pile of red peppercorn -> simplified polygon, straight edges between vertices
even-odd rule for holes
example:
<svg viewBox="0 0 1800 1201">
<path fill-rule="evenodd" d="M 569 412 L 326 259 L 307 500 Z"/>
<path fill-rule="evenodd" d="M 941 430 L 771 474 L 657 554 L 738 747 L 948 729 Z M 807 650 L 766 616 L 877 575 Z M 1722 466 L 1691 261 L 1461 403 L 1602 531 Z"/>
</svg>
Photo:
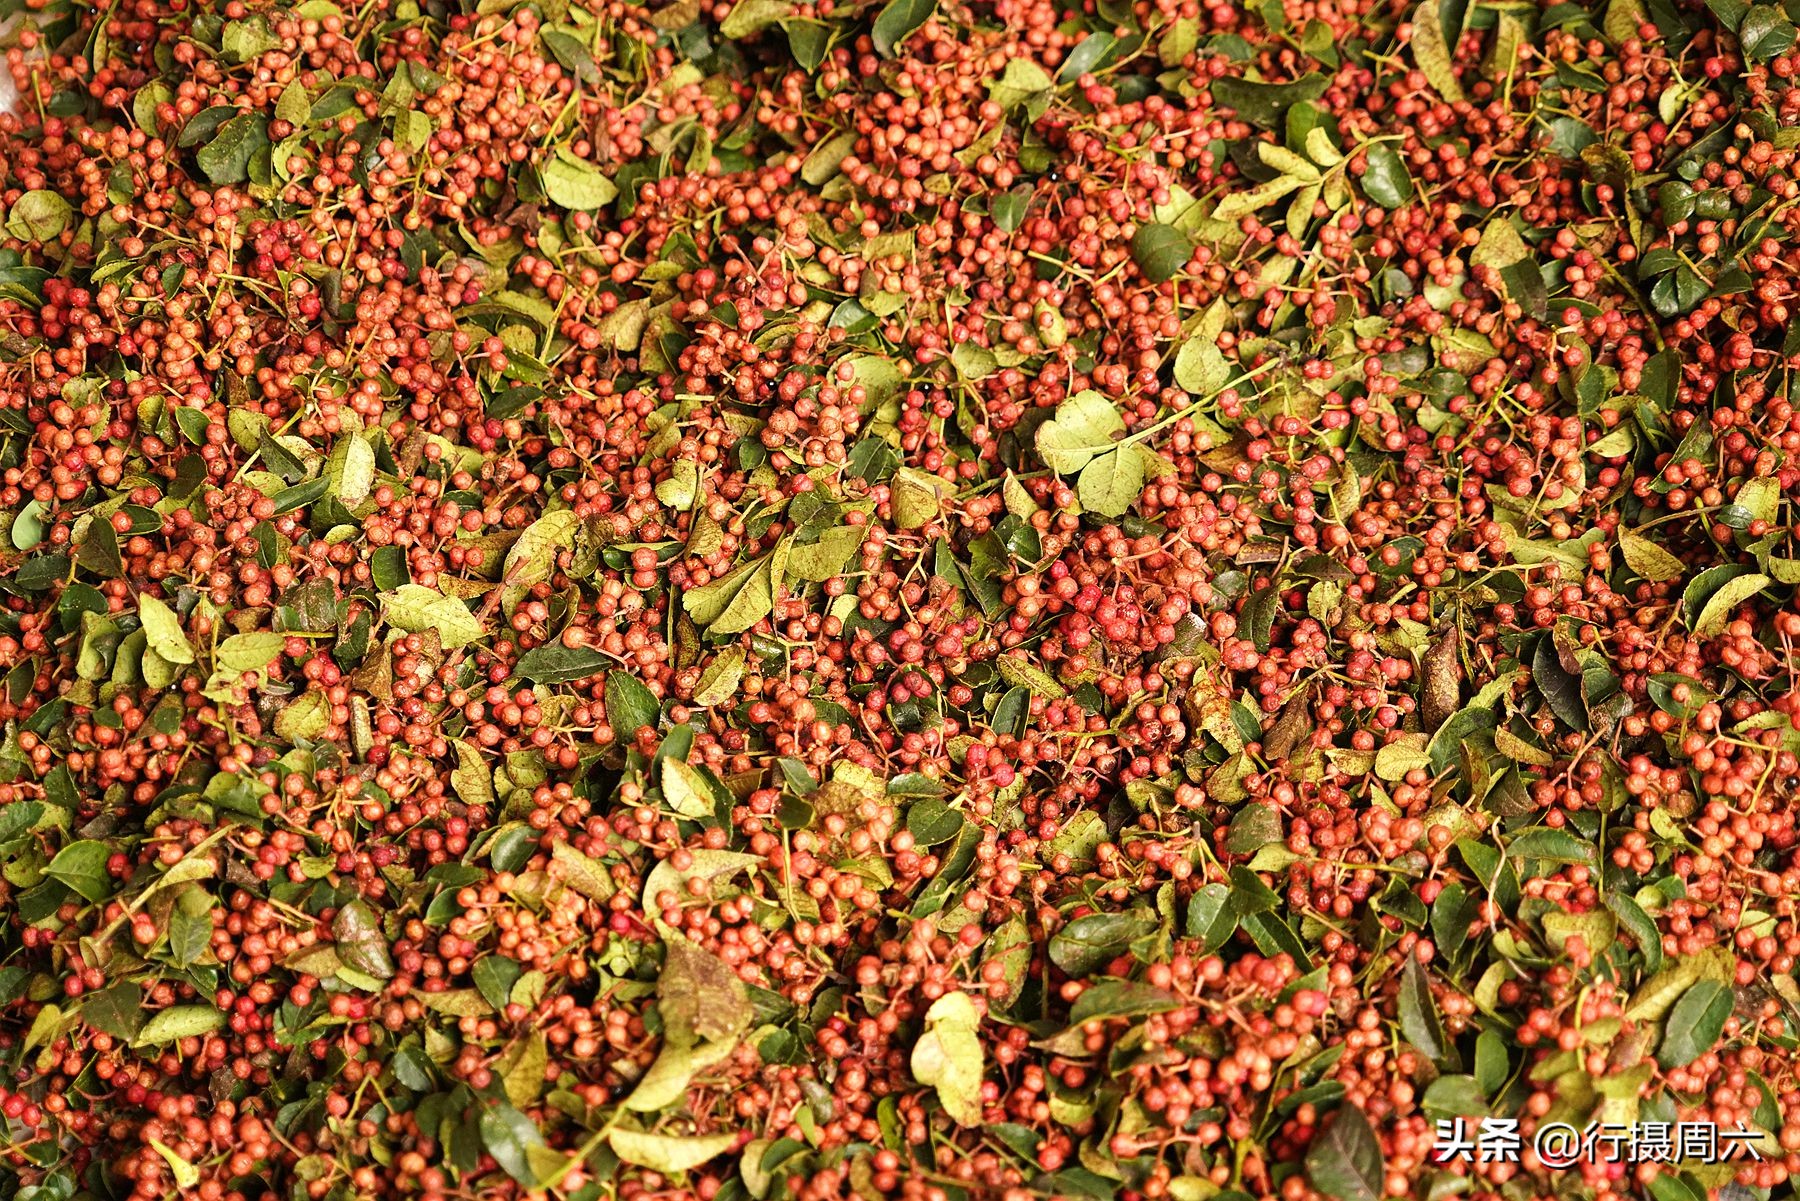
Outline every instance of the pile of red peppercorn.
<svg viewBox="0 0 1800 1201">
<path fill-rule="evenodd" d="M 5 0 L 7 63 L 21 96 L 0 137 L 0 1201 L 359 1201 L 371 1199 L 1423 1201 L 1771 1201 L 1800 1167 L 1800 513 L 1800 309 L 1800 60 L 1792 2 L 1389 0 L 366 0 Z M 1531 1136 L 1554 1123 L 1709 1123 L 1748 1134 L 1739 1159 L 1545 1166 Z M 1517 1118 L 1526 1151 L 1491 1163 L 1443 1156 L 1447 1126 Z"/>
</svg>

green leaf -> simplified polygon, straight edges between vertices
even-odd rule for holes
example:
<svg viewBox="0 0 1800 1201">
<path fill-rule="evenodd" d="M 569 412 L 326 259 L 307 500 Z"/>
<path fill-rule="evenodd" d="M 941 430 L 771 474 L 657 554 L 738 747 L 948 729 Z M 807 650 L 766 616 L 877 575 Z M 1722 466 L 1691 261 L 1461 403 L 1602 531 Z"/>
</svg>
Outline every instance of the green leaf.
<svg viewBox="0 0 1800 1201">
<path fill-rule="evenodd" d="M 783 22 L 783 28 L 787 34 L 790 51 L 796 63 L 807 72 L 815 71 L 821 64 L 829 48 L 834 26 L 821 21 L 801 19 Z"/>
<path fill-rule="evenodd" d="M 201 1179 L 200 1171 L 191 1163 L 158 1139 L 152 1138 L 148 1141 L 169 1166 L 177 1187 L 184 1191 L 197 1188 Z"/>
<path fill-rule="evenodd" d="M 663 970 L 658 982 L 659 1007 L 667 1039 L 684 1044 L 734 1041 L 749 1027 L 754 1014 L 745 986 L 734 970 L 723 960 L 667 927 L 660 927 L 666 947 Z"/>
<path fill-rule="evenodd" d="M 605 689 L 605 698 L 608 721 L 618 741 L 627 741 L 643 726 L 657 726 L 660 716 L 660 703 L 647 686 L 623 670 L 616 668 L 608 673 Z"/>
<path fill-rule="evenodd" d="M 1292 192 L 1308 185 L 1308 181 L 1293 175 L 1284 174 L 1251 187 L 1229 193 L 1219 201 L 1212 214 L 1213 220 L 1233 223 L 1271 204 Z"/>
<path fill-rule="evenodd" d="M 1140 1016 L 1180 1009 L 1183 1005 L 1182 999 L 1171 991 L 1134 981 L 1109 980 L 1085 989 L 1070 1011 L 1070 1025 L 1077 1025 L 1100 1018 Z"/>
<path fill-rule="evenodd" d="M 940 997 L 926 1013 L 924 1031 L 912 1049 L 910 1064 L 914 1079 L 935 1089 L 940 1103 L 953 1121 L 964 1126 L 980 1126 L 983 1115 L 981 1092 L 984 1069 L 983 1045 L 979 1036 L 980 1016 L 968 994 L 956 990 Z"/>
<path fill-rule="evenodd" d="M 1022 108 L 1029 123 L 1043 116 L 1054 96 L 1055 83 L 1047 72 L 1032 58 L 1017 57 L 1008 60 L 1006 67 L 998 79 L 991 81 L 988 86 L 989 98 L 1008 112 Z"/>
<path fill-rule="evenodd" d="M 1412 197 L 1413 187 L 1411 177 L 1398 153 L 1387 143 L 1375 142 L 1368 145 L 1366 152 L 1367 168 L 1360 181 L 1364 193 L 1382 208 L 1391 210 L 1401 207 Z"/>
<path fill-rule="evenodd" d="M 69 887 L 88 901 L 97 903 L 106 899 L 111 894 L 111 878 L 105 866 L 112 853 L 106 844 L 92 840 L 82 840 L 71 843 L 56 854 L 44 870 L 45 874 Z"/>
<path fill-rule="evenodd" d="M 1431 993 L 1428 975 L 1416 956 L 1408 955 L 1401 976 L 1399 999 L 1399 1020 L 1401 1029 L 1408 1042 L 1433 1061 L 1443 1060 L 1446 1048 L 1446 1042 L 1436 1003 Z"/>
<path fill-rule="evenodd" d="M 679 460 L 670 465 L 670 477 L 654 485 L 654 493 L 659 502 L 678 512 L 686 512 L 691 509 L 699 491 L 700 479 L 698 464 L 690 460 Z"/>
<path fill-rule="evenodd" d="M 1664 959 L 1661 934 L 1654 922 L 1635 900 L 1616 890 L 1609 890 L 1606 895 L 1606 903 L 1636 944 L 1644 958 L 1646 971 L 1652 973 L 1659 971 Z"/>
<path fill-rule="evenodd" d="M 198 151 L 197 162 L 213 184 L 242 183 L 248 176 L 249 165 L 256 152 L 268 145 L 264 116 L 258 113 L 245 112 L 227 121 L 210 142 Z"/>
<path fill-rule="evenodd" d="M 826 530 L 815 543 L 791 547 L 786 560 L 787 575 L 791 578 L 821 582 L 842 574 L 850 559 L 864 543 L 868 533 L 868 525 L 855 526 L 845 525 Z"/>
<path fill-rule="evenodd" d="M 698 628 L 707 629 L 727 620 L 738 630 L 720 629 L 720 633 L 741 632 L 773 608 L 773 580 L 768 569 L 769 560 L 766 556 L 741 565 L 726 574 L 701 587 L 688 589 L 682 593 L 682 607 Z"/>
<path fill-rule="evenodd" d="M 1146 279 L 1158 284 L 1168 281 L 1183 270 L 1193 254 L 1194 246 L 1183 232 L 1172 225 L 1157 223 L 1147 223 L 1139 227 L 1131 242 L 1131 255 Z"/>
<path fill-rule="evenodd" d="M 537 1032 L 517 1041 L 496 1063 L 506 1097 L 514 1106 L 529 1106 L 538 1099 L 545 1085 L 545 1071 L 549 1060 L 545 1034 Z M 538 1169 L 536 1158 L 527 1153 L 527 1159 L 535 1173 Z"/>
<path fill-rule="evenodd" d="M 384 620 L 395 628 L 412 633 L 436 631 L 443 649 L 452 650 L 465 646 L 483 637 L 485 633 L 480 621 L 461 599 L 446 596 L 434 589 L 409 583 L 381 597 Z"/>
<path fill-rule="evenodd" d="M 1067 84 L 1076 82 L 1083 75 L 1093 73 L 1113 57 L 1119 42 L 1112 34 L 1104 32 L 1091 32 L 1066 55 L 1059 67 L 1056 78 L 1059 83 Z"/>
<path fill-rule="evenodd" d="M 1030 210 L 1031 194 L 1028 186 L 1021 186 L 995 197 L 990 206 L 990 211 L 997 227 L 1005 232 L 1015 232 L 1022 224 Z M 1050 313 L 1054 321 L 1062 321 L 1060 311 L 1046 307 L 1045 311 Z M 1047 337 L 1044 344 L 1052 346 L 1059 344 Z M 1066 329 L 1062 336 L 1066 337 Z"/>
<path fill-rule="evenodd" d="M 1234 856 L 1253 856 L 1264 847 L 1283 840 L 1283 828 L 1280 814 L 1273 806 L 1257 802 L 1252 802 L 1243 806 L 1234 816 L 1230 824 L 1226 847 L 1227 851 Z"/>
<path fill-rule="evenodd" d="M 1218 392 L 1228 384 L 1231 378 L 1230 364 L 1214 341 L 1196 336 L 1190 338 L 1182 344 L 1175 357 L 1173 372 L 1177 386 L 1194 395 L 1209 396 Z"/>
<path fill-rule="evenodd" d="M 522 969 L 516 961 L 498 954 L 490 954 L 478 960 L 471 973 L 477 989 L 486 1000 L 497 1010 L 502 1008 L 508 1003 L 512 986 L 522 974 Z"/>
<path fill-rule="evenodd" d="M 1005 922 L 992 934 L 983 947 L 983 966 L 991 962 L 999 965 L 1008 990 L 1003 998 L 995 998 L 990 994 L 990 1007 L 1006 1008 L 1017 1001 L 1025 986 L 1034 948 L 1034 944 L 1029 926 L 1022 914 L 1016 914 Z"/>
<path fill-rule="evenodd" d="M 1603 19 L 1602 30 L 1613 43 L 1620 44 L 1638 37 L 1640 27 L 1648 16 L 1641 0 L 1609 0 Z"/>
<path fill-rule="evenodd" d="M 1703 638 L 1715 637 L 1723 633 L 1738 608 L 1772 583 L 1768 576 L 1756 572 L 1735 577 L 1727 581 L 1710 596 L 1694 621 L 1693 632 L 1696 637 Z"/>
<path fill-rule="evenodd" d="M 148 640 L 148 646 L 169 663 L 188 664 L 194 663 L 195 655 L 179 618 L 165 602 L 146 593 L 139 596 L 139 615 Z"/>
<path fill-rule="evenodd" d="M 890 59 L 898 47 L 909 35 L 923 25 L 936 10 L 936 0 L 890 0 L 873 22 L 871 33 L 877 54 Z"/>
<path fill-rule="evenodd" d="M 178 967 L 186 968 L 198 963 L 209 953 L 213 931 L 212 904 L 209 894 L 199 888 L 190 888 L 182 892 L 169 917 L 168 939 L 171 958 Z"/>
<path fill-rule="evenodd" d="M 1010 684 L 1025 686 L 1035 695 L 1048 699 L 1060 699 L 1068 695 L 1067 690 L 1050 673 L 1033 663 L 1025 656 L 1009 654 L 998 657 L 993 663 L 1000 677 Z"/>
<path fill-rule="evenodd" d="M 592 211 L 611 203 L 618 195 L 617 187 L 600 169 L 560 149 L 541 169 L 544 193 L 554 203 L 563 208 L 576 211 Z"/>
<path fill-rule="evenodd" d="M 538 1175 L 532 1164 L 530 1154 L 531 1148 L 545 1148 L 545 1142 L 535 1123 L 526 1115 L 508 1103 L 502 1103 L 482 1112 L 478 1125 L 483 1146 L 504 1171 L 515 1180 L 528 1187 L 537 1187 Z"/>
<path fill-rule="evenodd" d="M 581 526 L 581 520 L 572 510 L 564 509 L 545 514 L 525 529 L 509 550 L 500 577 L 507 586 L 528 587 L 549 580 L 554 573 L 559 552 L 573 545 L 576 532 Z"/>
<path fill-rule="evenodd" d="M 283 44 L 281 38 L 272 32 L 266 20 L 260 16 L 227 22 L 220 35 L 220 48 L 232 62 L 248 63 L 268 50 L 278 48 Z"/>
<path fill-rule="evenodd" d="M 1631 996 L 1624 1015 L 1634 1022 L 1653 1022 L 1661 1018 L 1684 992 L 1698 980 L 1706 978 L 1729 984 L 1735 980 L 1736 959 L 1727 948 L 1715 946 L 1707 948 L 1696 955 L 1680 957 L 1657 972 Z"/>
<path fill-rule="evenodd" d="M 1290 83 L 1276 84 L 1248 80 L 1227 75 L 1212 81 L 1211 90 L 1215 103 L 1235 111 L 1247 122 L 1265 128 L 1275 127 L 1290 106 L 1320 98 L 1330 83 L 1324 74 L 1315 72 Z"/>
<path fill-rule="evenodd" d="M 1185 919 L 1185 930 L 1188 936 L 1200 940 L 1203 952 L 1210 953 L 1216 951 L 1225 944 L 1237 927 L 1239 913 L 1231 904 L 1231 888 L 1223 883 L 1215 882 L 1201 887 L 1190 897 Z"/>
<path fill-rule="evenodd" d="M 1453 104 L 1465 98 L 1453 68 L 1451 51 L 1454 41 L 1453 34 L 1444 27 L 1439 0 L 1425 0 L 1414 11 L 1412 21 L 1413 35 L 1411 46 L 1414 58 L 1421 72 L 1445 100 Z"/>
<path fill-rule="evenodd" d="M 215 661 L 218 667 L 228 670 L 235 675 L 251 671 L 261 671 L 282 654 L 287 640 L 285 635 L 269 631 L 231 635 L 218 645 L 215 655 Z"/>
<path fill-rule="evenodd" d="M 1486 1097 L 1495 1097 L 1511 1073 L 1509 1054 L 1506 1040 L 1494 1030 L 1484 1030 L 1476 1040 L 1474 1074 Z"/>
<path fill-rule="evenodd" d="M 718 615 L 709 621 L 702 623 L 696 617 L 696 624 L 701 625 L 713 634 L 724 635 L 740 633 L 753 627 L 773 610 L 776 586 L 772 557 L 765 557 L 757 562 L 754 569 Z"/>
<path fill-rule="evenodd" d="M 1633 531 L 1621 529 L 1619 533 L 1620 548 L 1627 566 L 1643 579 L 1653 582 L 1663 582 L 1680 577 L 1686 570 L 1686 566 L 1680 559 L 1652 541 Z"/>
<path fill-rule="evenodd" d="M 895 525 L 904 530 L 919 529 L 938 519 L 942 514 L 945 489 L 940 477 L 914 468 L 902 467 L 895 474 L 890 484 L 891 502 Z"/>
<path fill-rule="evenodd" d="M 1115 448 L 1115 435 L 1125 432 L 1125 422 L 1111 402 L 1097 391 L 1083 390 L 1059 405 L 1053 419 L 1039 426 L 1034 443 L 1045 464 L 1060 474 L 1070 474 L 1080 471 L 1095 455 Z"/>
<path fill-rule="evenodd" d="M 541 28 L 540 36 L 545 45 L 562 65 L 572 71 L 581 82 L 592 84 L 599 82 L 601 78 L 599 68 L 587 46 L 581 39 L 556 29 Z"/>
<path fill-rule="evenodd" d="M 1136 445 L 1120 447 L 1097 456 L 1083 468 L 1078 478 L 1077 493 L 1084 510 L 1108 517 L 1119 517 L 1127 511 L 1143 490 L 1145 476 L 1144 461 Z"/>
<path fill-rule="evenodd" d="M 1765 476 L 1748 479 L 1738 490 L 1732 501 L 1719 520 L 1733 528 L 1746 528 L 1757 520 L 1773 523 L 1777 517 L 1782 494 L 1780 481 Z"/>
<path fill-rule="evenodd" d="M 486 807 L 495 801 L 493 774 L 479 748 L 463 739 L 453 739 L 450 743 L 455 752 L 458 764 L 450 773 L 451 784 L 458 797 L 468 804 Z"/>
<path fill-rule="evenodd" d="M 794 6 L 786 0 L 741 0 L 736 3 L 719 28 L 720 35 L 729 40 L 737 40 L 749 37 L 769 26 L 790 16 Z"/>
<path fill-rule="evenodd" d="M 907 828 L 918 846 L 931 847 L 946 843 L 959 834 L 966 822 L 961 811 L 939 798 L 925 798 L 912 805 L 907 811 Z"/>
<path fill-rule="evenodd" d="M 336 484 L 336 498 L 347 508 L 356 508 L 368 494 L 376 476 L 376 461 L 375 452 L 367 441 L 358 435 L 344 440 L 345 454 Z"/>
<path fill-rule="evenodd" d="M 552 861 L 561 866 L 563 879 L 577 892 L 593 900 L 606 901 L 618 890 L 605 866 L 566 842 L 558 842 L 552 846 Z"/>
<path fill-rule="evenodd" d="M 1485 1115 L 1488 1111 L 1488 1106 L 1477 1081 L 1469 1075 L 1443 1075 L 1429 1085 L 1421 1104 L 1430 1116 Z"/>
<path fill-rule="evenodd" d="M 1260 652 L 1267 652 L 1270 648 L 1274 620 L 1281 606 L 1281 589 L 1278 583 L 1272 582 L 1257 589 L 1246 601 L 1241 616 L 1241 632 L 1250 638 L 1255 648 Z"/>
<path fill-rule="evenodd" d="M 7 231 L 22 241 L 48 242 L 57 237 L 67 228 L 73 211 L 68 202 L 57 192 L 41 189 L 25 192 L 7 213 Z"/>
<path fill-rule="evenodd" d="M 685 1099 L 689 1083 L 695 1075 L 729 1058 L 734 1053 L 736 1040 L 726 1042 L 689 1044 L 670 1041 L 665 1043 L 649 1070 L 642 1076 L 623 1103 L 624 1108 L 633 1112 L 655 1112 Z"/>
<path fill-rule="evenodd" d="M 1431 760 L 1426 748 L 1424 735 L 1415 733 L 1403 735 L 1382 746 L 1375 756 L 1374 770 L 1379 779 L 1389 782 L 1399 782 L 1412 770 L 1429 769 Z"/>
<path fill-rule="evenodd" d="M 41 502 L 34 498 L 26 503 L 15 516 L 10 528 L 10 537 L 14 548 L 23 551 L 32 549 L 42 541 L 45 533 L 44 508 Z"/>
<path fill-rule="evenodd" d="M 815 187 L 821 186 L 841 173 L 842 162 L 853 153 L 858 137 L 854 131 L 847 131 L 821 142 L 810 151 L 802 163 L 801 174 L 804 181 Z"/>
<path fill-rule="evenodd" d="M 1385 1193 L 1385 1171 L 1378 1137 L 1360 1108 L 1347 1102 L 1338 1107 L 1330 1123 L 1309 1149 L 1305 1161 L 1306 1172 L 1316 1190 L 1339 1201 L 1380 1201 Z"/>
<path fill-rule="evenodd" d="M 379 980 L 391 979 L 396 972 L 388 945 L 375 912 L 366 902 L 357 899 L 340 908 L 333 922 L 333 935 L 339 959 L 347 966 Z"/>
<path fill-rule="evenodd" d="M 1148 918 L 1131 914 L 1099 913 L 1075 919 L 1056 933 L 1049 942 L 1049 955 L 1053 963 L 1074 978 L 1084 977 L 1124 952 L 1133 940 L 1156 929 L 1156 923 Z"/>
<path fill-rule="evenodd" d="M 122 981 L 87 997 L 80 1006 L 81 1019 L 95 1029 L 129 1043 L 137 1034 L 144 1020 L 142 1011 L 143 993 L 138 984 L 130 981 Z"/>
<path fill-rule="evenodd" d="M 711 790 L 698 770 L 680 759 L 671 757 L 661 760 L 660 781 L 665 801 L 671 809 L 681 816 L 698 820 L 713 817 L 714 802 Z"/>
<path fill-rule="evenodd" d="M 590 678 L 614 662 L 600 651 L 587 647 L 567 647 L 558 642 L 535 648 L 522 654 L 514 665 L 514 676 L 546 685 L 574 682 Z"/>
<path fill-rule="evenodd" d="M 736 1134 L 719 1134 L 700 1136 L 670 1136 L 650 1134 L 613 1127 L 607 1135 L 612 1150 L 622 1161 L 666 1174 L 686 1172 L 730 1151 L 736 1142 Z"/>
<path fill-rule="evenodd" d="M 287 742 L 318 740 L 330 726 L 332 707 L 323 689 L 313 688 L 287 704 L 277 713 L 273 724 L 276 735 Z"/>
<path fill-rule="evenodd" d="M 1592 864 L 1596 858 L 1596 851 L 1592 844 L 1567 830 L 1548 827 L 1535 827 L 1521 833 L 1506 845 L 1507 855 L 1520 859 L 1532 859 L 1550 862 Z"/>
<path fill-rule="evenodd" d="M 132 1046 L 152 1046 L 184 1039 L 200 1037 L 219 1029 L 225 1025 L 225 1015 L 210 1005 L 183 1005 L 164 1009 L 151 1016 L 132 1042 Z"/>
<path fill-rule="evenodd" d="M 1532 680 L 1554 714 L 1572 729 L 1585 732 L 1590 725 L 1581 678 L 1563 667 L 1551 633 L 1540 637 L 1532 662 Z"/>
<path fill-rule="evenodd" d="M 747 660 L 746 652 L 739 645 L 726 648 L 704 669 L 692 695 L 693 704 L 705 707 L 726 705 L 735 694 Z"/>
<path fill-rule="evenodd" d="M 764 862 L 761 857 L 747 853 L 700 848 L 689 851 L 693 862 L 685 869 L 677 869 L 667 860 L 658 863 L 645 880 L 641 898 L 647 910 L 660 911 L 660 895 L 667 892 L 679 899 L 688 899 L 687 880 L 700 879 L 715 882 L 725 880 L 742 871 L 755 869 Z M 604 899 L 614 891 L 609 875 L 604 880 L 606 891 L 598 896 L 584 888 L 580 890 L 597 899 Z M 587 871 L 603 875 L 601 867 L 585 856 L 581 856 L 588 866 Z M 564 844 L 558 844 L 555 849 L 558 860 L 564 858 Z"/>
<path fill-rule="evenodd" d="M 298 128 L 304 127 L 310 123 L 311 102 L 305 86 L 296 80 L 289 83 L 282 92 L 277 102 L 275 116 L 277 120 L 286 122 Z"/>
<path fill-rule="evenodd" d="M 1760 62 L 1767 62 L 1786 54 L 1796 43 L 1796 27 L 1779 9 L 1771 5 L 1757 4 L 1748 10 L 1737 30 L 1740 46 L 1751 59 Z"/>
<path fill-rule="evenodd" d="M 1666 1070 L 1685 1066 L 1709 1051 L 1720 1035 L 1732 1011 L 1732 992 L 1724 983 L 1703 978 L 1684 993 L 1669 1012 L 1662 1041 L 1657 1053 L 1657 1060 Z"/>
</svg>

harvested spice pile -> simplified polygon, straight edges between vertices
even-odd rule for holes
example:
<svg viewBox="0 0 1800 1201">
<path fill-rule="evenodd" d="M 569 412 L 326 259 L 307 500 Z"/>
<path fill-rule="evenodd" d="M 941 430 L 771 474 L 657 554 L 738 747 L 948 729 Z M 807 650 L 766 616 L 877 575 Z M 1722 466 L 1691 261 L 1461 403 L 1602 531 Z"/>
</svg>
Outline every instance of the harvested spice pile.
<svg viewBox="0 0 1800 1201">
<path fill-rule="evenodd" d="M 1066 1198 L 1770 1201 L 1800 1165 L 1798 538 L 1799 53 L 1790 9 L 1738 0 L 1557 3 L 1121 0 L 685 0 L 653 11 L 622 0 L 25 2 L 6 57 L 21 100 L 0 123 L 0 674 L 0 1199 L 331 1201 L 380 1198 Z M 1545 1167 L 1532 1138 L 1552 1123 L 1704 1123 L 1750 1134 L 1737 1159 Z M 1525 1149 L 1506 1162 L 1443 1162 L 1443 1121 L 1517 1118 Z"/>
</svg>

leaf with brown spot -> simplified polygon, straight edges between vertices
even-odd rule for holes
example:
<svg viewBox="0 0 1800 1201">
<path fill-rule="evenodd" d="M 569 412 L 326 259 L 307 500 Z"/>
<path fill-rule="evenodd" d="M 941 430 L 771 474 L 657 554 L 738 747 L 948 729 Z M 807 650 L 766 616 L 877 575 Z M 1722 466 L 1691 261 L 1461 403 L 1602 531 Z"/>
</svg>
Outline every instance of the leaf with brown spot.
<svg viewBox="0 0 1800 1201">
<path fill-rule="evenodd" d="M 1433 732 L 1460 707 L 1460 670 L 1459 657 L 1461 634 L 1459 625 L 1450 624 L 1422 657 L 1423 678 L 1420 701 L 1422 725 L 1427 732 Z"/>
<path fill-rule="evenodd" d="M 722 1041 L 734 1039 L 747 1027 L 753 1014 L 743 983 L 725 962 L 658 922 L 666 947 L 666 955 L 658 986 L 658 998 L 667 1038 L 688 1045 L 701 1041 Z"/>
</svg>

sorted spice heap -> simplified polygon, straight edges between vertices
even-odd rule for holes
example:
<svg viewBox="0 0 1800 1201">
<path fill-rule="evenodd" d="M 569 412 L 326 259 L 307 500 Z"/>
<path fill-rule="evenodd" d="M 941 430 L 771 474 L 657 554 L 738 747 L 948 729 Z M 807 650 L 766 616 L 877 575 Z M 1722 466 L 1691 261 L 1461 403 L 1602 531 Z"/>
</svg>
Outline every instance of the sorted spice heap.
<svg viewBox="0 0 1800 1201">
<path fill-rule="evenodd" d="M 1769 1198 L 1800 1165 L 1800 1049 L 1796 545 L 1800 90 L 1792 3 L 1224 0 L 685 0 L 653 10 L 622 0 L 8 1 L 16 112 L 0 118 L 0 1066 L 0 1199 L 324 1201 L 383 1198 L 1002 1199 Z M 1531 1135 L 1552 1123 L 1713 1123 L 1756 1154 L 1546 1169 Z M 1447 1127 L 1517 1118 L 1525 1152 L 1474 1164 L 1439 1154 Z"/>
</svg>

